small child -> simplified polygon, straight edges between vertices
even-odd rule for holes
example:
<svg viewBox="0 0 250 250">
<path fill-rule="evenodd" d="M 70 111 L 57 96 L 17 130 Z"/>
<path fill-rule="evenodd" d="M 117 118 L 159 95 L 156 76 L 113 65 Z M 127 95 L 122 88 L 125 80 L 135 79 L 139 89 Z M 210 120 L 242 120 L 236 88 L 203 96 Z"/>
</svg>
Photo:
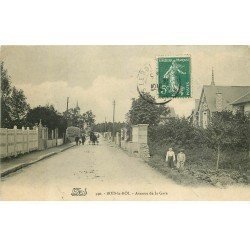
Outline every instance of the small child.
<svg viewBox="0 0 250 250">
<path fill-rule="evenodd" d="M 175 158 L 175 154 L 172 148 L 169 148 L 169 149 L 166 154 L 166 161 L 168 165 L 168 167 L 173 168 L 174 166 Z"/>
<path fill-rule="evenodd" d="M 180 151 L 177 156 L 177 168 L 184 168 L 184 165 L 186 160 L 186 156 L 183 149 L 181 150 Z"/>
</svg>

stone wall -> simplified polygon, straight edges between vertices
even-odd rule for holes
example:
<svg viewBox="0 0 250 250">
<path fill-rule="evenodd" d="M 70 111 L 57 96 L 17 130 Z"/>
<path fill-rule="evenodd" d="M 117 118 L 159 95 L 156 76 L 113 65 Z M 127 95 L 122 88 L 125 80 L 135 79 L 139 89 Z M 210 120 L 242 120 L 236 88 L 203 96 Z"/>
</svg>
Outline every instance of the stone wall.
<svg viewBox="0 0 250 250">
<path fill-rule="evenodd" d="M 50 148 L 58 146 L 57 145 L 57 139 L 50 139 L 52 140 L 47 140 L 47 143 L 46 148 Z"/>
<path fill-rule="evenodd" d="M 117 146 L 121 147 L 121 137 L 119 132 L 117 132 L 115 137 L 115 141 L 116 145 L 119 145 Z"/>
<path fill-rule="evenodd" d="M 132 128 L 132 140 L 128 140 L 128 136 L 127 132 L 128 132 L 126 128 L 121 129 L 121 132 L 117 132 L 114 139 L 114 143 L 119 147 L 128 152 L 129 155 L 132 155 L 140 157 L 145 160 L 148 160 L 150 157 L 149 153 L 148 140 L 147 136 L 148 134 L 148 124 L 137 124 L 139 125 L 134 125 Z M 111 132 L 104 132 L 103 135 L 104 138 L 109 141 L 112 141 L 112 136 Z"/>
<path fill-rule="evenodd" d="M 57 146 L 59 146 L 63 144 L 63 138 L 59 138 L 61 139 L 57 139 Z"/>
<path fill-rule="evenodd" d="M 144 160 L 148 160 L 150 157 L 149 152 L 149 148 L 147 143 L 148 139 L 147 136 L 148 128 L 148 124 L 137 124 L 139 125 L 134 125 L 132 128 L 132 141 L 127 141 L 125 140 L 125 136 L 121 136 L 121 144 L 120 142 L 121 148 L 122 148 L 129 153 L 129 154 L 138 156 L 144 159 Z M 124 128 L 123 131 L 120 132 L 124 134 Z"/>
</svg>

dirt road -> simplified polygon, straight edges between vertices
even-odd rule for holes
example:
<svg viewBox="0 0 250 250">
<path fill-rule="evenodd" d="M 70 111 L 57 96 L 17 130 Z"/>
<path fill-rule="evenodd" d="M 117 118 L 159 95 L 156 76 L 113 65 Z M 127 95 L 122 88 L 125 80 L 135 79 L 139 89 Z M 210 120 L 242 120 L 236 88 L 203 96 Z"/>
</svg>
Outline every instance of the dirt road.
<svg viewBox="0 0 250 250">
<path fill-rule="evenodd" d="M 189 187 L 178 185 L 149 166 L 139 158 L 131 157 L 121 150 L 102 140 L 98 146 L 90 145 L 78 146 L 51 157 L 10 175 L 2 179 L 1 184 L 1 200 L 250 200 L 250 188 L 246 187 L 231 187 L 226 189 L 222 189 L 210 187 Z"/>
</svg>

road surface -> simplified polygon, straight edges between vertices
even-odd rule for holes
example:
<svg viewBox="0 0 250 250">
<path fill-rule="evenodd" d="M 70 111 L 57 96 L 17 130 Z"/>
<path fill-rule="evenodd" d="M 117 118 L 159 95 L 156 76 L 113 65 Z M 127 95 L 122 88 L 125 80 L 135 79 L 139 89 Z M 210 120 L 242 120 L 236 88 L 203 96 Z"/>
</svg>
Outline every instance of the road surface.
<svg viewBox="0 0 250 250">
<path fill-rule="evenodd" d="M 250 200 L 250 187 L 231 187 L 226 189 L 222 189 L 210 187 L 190 187 L 179 185 L 174 182 L 153 169 L 140 159 L 129 156 L 122 150 L 105 141 L 101 140 L 99 145 L 80 145 L 41 161 L 8 176 L 2 178 L 0 192 L 1 200 Z M 74 194 L 82 194 L 76 196 L 72 195 L 72 190 Z"/>
</svg>

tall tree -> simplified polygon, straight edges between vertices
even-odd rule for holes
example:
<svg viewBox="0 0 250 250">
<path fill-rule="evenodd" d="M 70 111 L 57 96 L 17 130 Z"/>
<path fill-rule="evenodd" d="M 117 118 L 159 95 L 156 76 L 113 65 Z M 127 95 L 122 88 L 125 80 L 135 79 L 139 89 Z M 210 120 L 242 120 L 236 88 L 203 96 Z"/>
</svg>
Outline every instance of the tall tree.
<svg viewBox="0 0 250 250">
<path fill-rule="evenodd" d="M 159 105 L 153 104 L 153 99 L 154 98 L 149 95 L 148 94 L 147 99 L 147 100 L 152 99 L 152 103 L 147 101 L 143 98 L 141 96 L 137 99 L 133 99 L 131 108 L 127 114 L 127 121 L 128 123 L 133 125 L 140 124 L 149 124 L 149 126 L 155 126 L 159 124 L 162 119 L 163 115 L 165 118 L 169 113 L 170 112 L 169 108 L 164 106 L 165 105 Z"/>
<path fill-rule="evenodd" d="M 24 122 L 24 118 L 28 111 L 30 107 L 26 100 L 26 98 L 22 90 L 19 90 L 14 87 L 11 86 L 11 79 L 7 71 L 4 67 L 4 63 L 2 61 L 0 65 L 1 77 L 1 127 L 10 128 L 11 128 L 15 125 L 20 126 L 22 126 Z"/>
<path fill-rule="evenodd" d="M 208 146 L 214 148 L 217 152 L 217 157 L 216 168 L 218 169 L 219 167 L 221 152 L 225 150 L 245 150 L 249 148 L 249 144 L 248 140 L 249 136 L 249 118 L 242 113 L 238 113 L 234 114 L 230 111 L 223 111 L 221 112 L 217 112 L 212 115 L 211 121 L 207 129 L 205 130 Z"/>
<path fill-rule="evenodd" d="M 56 111 L 53 105 L 48 105 L 46 106 L 39 106 L 29 110 L 29 111 L 26 117 L 26 122 L 27 126 L 33 126 L 37 124 L 41 121 L 43 126 L 45 126 L 49 128 L 49 130 L 54 130 L 52 129 L 58 128 L 59 133 L 60 137 L 63 133 L 65 133 L 67 126 L 67 122 L 65 118 L 60 114 Z"/>
<path fill-rule="evenodd" d="M 82 129 L 87 126 L 91 128 L 92 128 L 95 122 L 95 116 L 91 110 L 88 111 L 82 114 L 80 109 L 78 106 L 74 108 L 71 108 L 67 111 L 63 113 L 63 114 L 65 118 L 68 122 L 68 126 L 72 126 L 81 128 Z"/>
<path fill-rule="evenodd" d="M 10 104 L 11 86 L 11 81 L 10 77 L 7 72 L 8 71 L 4 68 L 4 64 L 2 61 L 0 65 L 1 81 L 1 127 L 5 127 L 6 128 L 8 127 L 11 120 Z"/>
<path fill-rule="evenodd" d="M 111 122 L 106 122 L 101 123 L 97 123 L 95 126 L 94 124 L 94 131 L 99 132 L 112 132 L 113 128 L 113 123 Z M 126 124 L 123 122 L 116 122 L 114 123 L 115 133 L 118 132 L 120 132 L 122 128 L 124 128 Z"/>
<path fill-rule="evenodd" d="M 78 106 L 74 108 L 70 108 L 67 113 L 67 111 L 63 113 L 64 117 L 66 118 L 68 122 L 68 126 L 72 126 L 82 128 L 83 124 L 83 118 L 81 114 L 80 113 L 80 109 Z"/>
<path fill-rule="evenodd" d="M 83 114 L 83 118 L 84 122 L 88 127 L 92 127 L 95 123 L 95 116 L 92 111 L 93 110 L 90 110 L 88 111 Z"/>
<path fill-rule="evenodd" d="M 19 127 L 23 125 L 25 121 L 24 120 L 24 119 L 30 108 L 30 105 L 26 102 L 26 98 L 23 92 L 23 90 L 19 90 L 14 87 L 13 86 L 11 98 L 10 100 L 11 114 L 12 123 L 15 125 L 19 126 Z"/>
</svg>

